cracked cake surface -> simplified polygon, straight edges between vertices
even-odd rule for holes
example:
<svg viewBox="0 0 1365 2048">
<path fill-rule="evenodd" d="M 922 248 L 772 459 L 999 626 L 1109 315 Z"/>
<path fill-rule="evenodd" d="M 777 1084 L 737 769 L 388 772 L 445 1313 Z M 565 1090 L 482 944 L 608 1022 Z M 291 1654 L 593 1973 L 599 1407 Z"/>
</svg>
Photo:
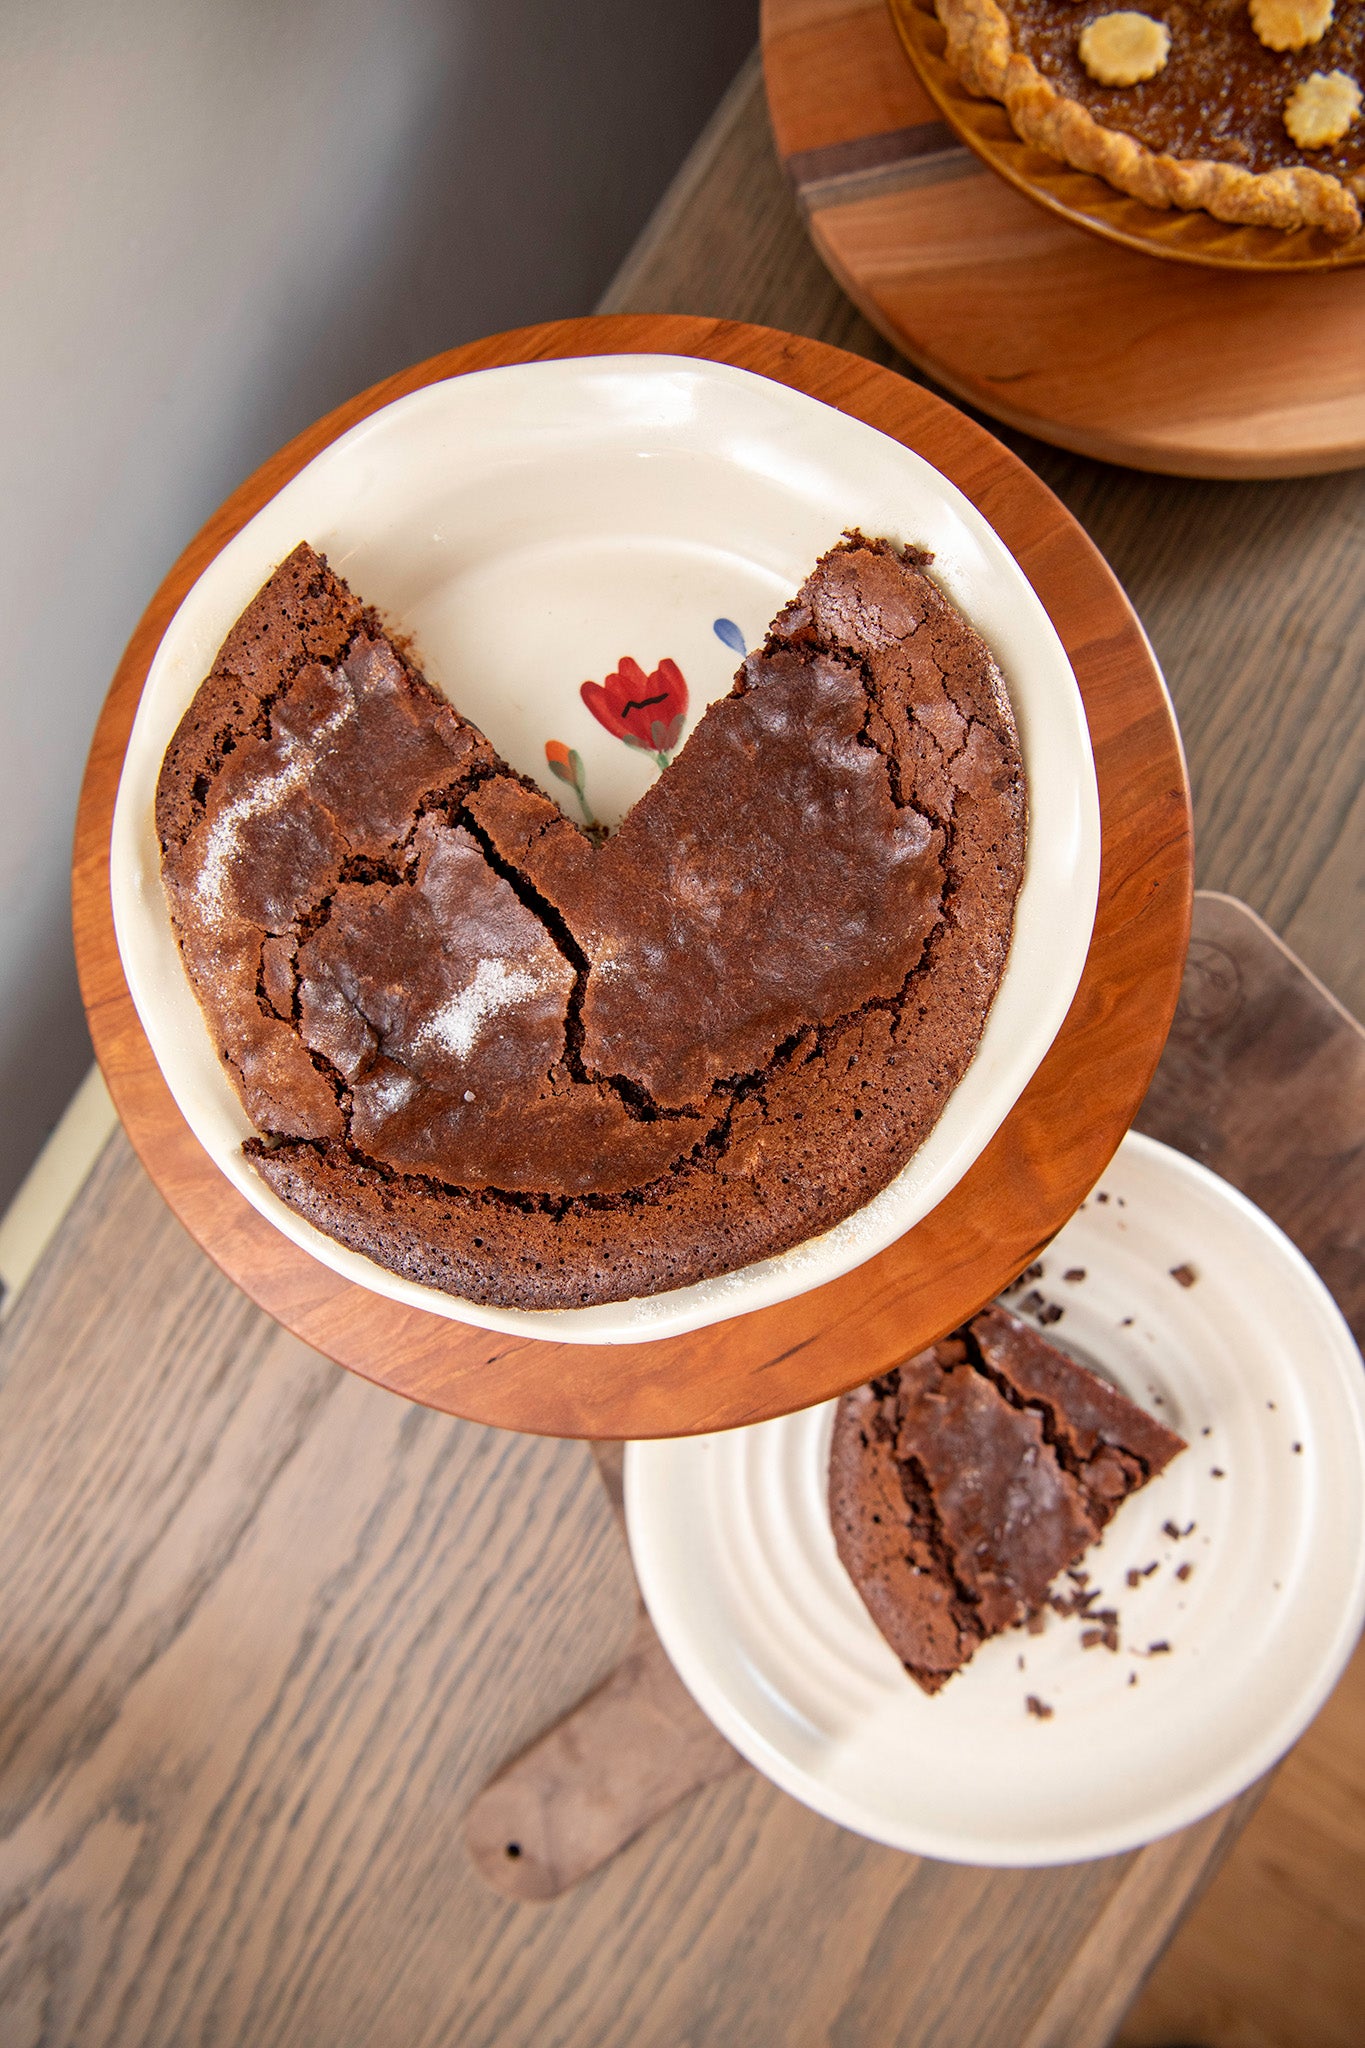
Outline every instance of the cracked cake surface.
<svg viewBox="0 0 1365 2048">
<path fill-rule="evenodd" d="M 997 1303 L 891 1373 L 843 1397 L 836 1410 L 829 1479 L 830 1509 L 838 1553 L 876 1625 L 924 1691 L 937 1692 L 986 1639 L 1040 1612 L 1058 1573 L 1077 1562 L 1121 1505 L 1185 1447 L 1184 1440 Z"/>
<path fill-rule="evenodd" d="M 889 1181 L 924 1139 L 975 1050 L 1008 950 L 1026 834 L 1024 779 L 1009 697 L 989 650 L 927 575 L 924 555 L 853 536 L 823 558 L 671 765 L 603 844 L 581 830 L 421 676 L 403 645 L 309 546 L 296 548 L 235 625 L 166 751 L 156 797 L 163 880 L 186 970 L 255 1133 L 245 1150 L 284 1201 L 334 1238 L 412 1279 L 485 1303 L 534 1308 L 584 1306 L 689 1283 L 770 1256 L 840 1221 Z"/>
</svg>

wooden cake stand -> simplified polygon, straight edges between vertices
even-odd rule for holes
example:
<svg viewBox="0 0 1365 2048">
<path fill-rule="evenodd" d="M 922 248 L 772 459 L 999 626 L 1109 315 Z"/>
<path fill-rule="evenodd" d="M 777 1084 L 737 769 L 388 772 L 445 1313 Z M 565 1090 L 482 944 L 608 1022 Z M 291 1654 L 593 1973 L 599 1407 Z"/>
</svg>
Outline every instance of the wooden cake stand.
<svg viewBox="0 0 1365 2048">
<path fill-rule="evenodd" d="M 944 122 L 901 45 L 886 0 L 763 0 L 764 74 L 776 141 L 822 259 L 868 319 L 910 359 L 950 390 L 1004 422 L 1066 448 L 1137 468 L 1211 478 L 1261 478 L 1322 472 L 1365 464 L 1365 267 L 1284 274 L 1204 268 L 1137 253 L 1055 216 L 986 167 Z"/>
<path fill-rule="evenodd" d="M 1161 1051 L 1178 994 L 1189 925 L 1192 879 L 1191 814 L 1179 740 L 1161 676 L 1121 588 L 1082 530 L 1046 488 L 984 430 L 908 381 L 848 353 L 767 329 L 682 316 L 623 316 L 546 324 L 481 341 L 406 371 L 344 405 L 273 457 L 223 505 L 170 571 L 136 630 L 112 685 L 93 742 L 78 814 L 73 916 L 82 989 L 98 1059 L 131 1139 L 156 1186 L 200 1245 L 248 1295 L 310 1345 L 391 1391 L 457 1415 L 518 1430 L 601 1439 L 683 1434 L 752 1422 L 819 1402 L 884 1369 L 945 1332 L 997 1292 L 1061 1226 L 1102 1171 L 1132 1119 Z M 1023 567 L 1065 643 L 1084 697 L 1099 785 L 1103 845 L 1098 917 L 1080 988 L 1044 1064 L 974 1168 L 923 1222 L 876 1258 L 812 1293 L 681 1337 L 615 1346 L 572 1345 L 491 1332 L 401 1305 L 348 1282 L 296 1247 L 249 1205 L 205 1155 L 176 1109 L 139 1024 L 119 963 L 109 890 L 109 831 L 124 751 L 148 668 L 165 628 L 193 583 L 230 538 L 318 451 L 382 405 L 435 380 L 505 363 L 627 351 L 687 354 L 741 366 L 818 397 L 909 445 L 955 482 L 979 508 Z"/>
</svg>

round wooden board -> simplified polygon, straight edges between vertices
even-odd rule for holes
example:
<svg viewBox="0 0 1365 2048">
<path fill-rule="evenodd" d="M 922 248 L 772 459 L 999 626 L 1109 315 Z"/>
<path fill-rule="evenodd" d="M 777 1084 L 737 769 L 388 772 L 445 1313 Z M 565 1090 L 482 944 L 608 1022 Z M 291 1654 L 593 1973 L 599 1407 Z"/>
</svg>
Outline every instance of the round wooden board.
<svg viewBox="0 0 1365 2048">
<path fill-rule="evenodd" d="M 129 1134 L 154 1182 L 197 1241 L 252 1298 L 310 1345 L 395 1392 L 454 1414 L 519 1430 L 589 1437 L 676 1435 L 753 1422 L 823 1400 L 879 1372 L 955 1325 L 1013 1277 L 1072 1212 L 1106 1164 L 1136 1111 L 1160 1052 L 1177 999 L 1192 902 L 1192 845 L 1188 787 L 1169 699 L 1138 622 L 1104 560 L 1053 495 L 983 429 L 906 380 L 843 351 L 767 329 L 682 316 L 622 316 L 551 323 L 474 343 L 404 372 L 346 404 L 274 456 L 225 503 L 168 574 L 139 625 L 115 677 L 94 738 L 78 815 L 74 871 L 75 936 L 82 989 L 98 1058 Z M 123 980 L 113 929 L 108 870 L 111 816 L 125 747 L 147 670 L 164 629 L 195 579 L 239 528 L 320 449 L 383 404 L 437 379 L 514 361 L 627 352 L 683 353 L 738 365 L 809 393 L 905 442 L 950 477 L 981 510 L 1023 566 L 1065 643 L 1083 692 L 1099 780 L 1104 852 L 1096 929 L 1081 985 L 1058 1039 L 1014 1111 L 968 1176 L 918 1227 L 876 1258 L 828 1286 L 763 1311 L 659 1342 L 589 1347 L 500 1335 L 403 1306 L 342 1280 L 267 1224 L 216 1169 L 183 1122 L 158 1071 Z"/>
<path fill-rule="evenodd" d="M 763 0 L 764 74 L 776 141 L 821 257 L 870 322 L 937 381 L 996 418 L 1058 445 L 1132 467 L 1201 477 L 1258 478 L 1325 472 L 1365 464 L 1365 267 L 1282 274 L 1205 268 L 1139 253 L 1068 222 L 1003 182 L 946 125 L 902 47 L 885 0 Z"/>
</svg>

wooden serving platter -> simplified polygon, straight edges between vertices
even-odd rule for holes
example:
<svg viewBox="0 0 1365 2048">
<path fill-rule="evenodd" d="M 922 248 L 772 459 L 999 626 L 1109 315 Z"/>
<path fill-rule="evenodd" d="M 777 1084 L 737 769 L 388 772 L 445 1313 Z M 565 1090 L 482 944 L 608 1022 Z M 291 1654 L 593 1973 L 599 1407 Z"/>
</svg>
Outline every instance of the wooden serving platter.
<svg viewBox="0 0 1365 2048">
<path fill-rule="evenodd" d="M 1189 797 L 1174 716 L 1146 640 L 1116 580 L 1076 522 L 1034 475 L 979 426 L 903 378 L 838 349 L 767 329 L 688 316 L 618 316 L 531 327 L 454 350 L 373 387 L 317 424 L 270 460 L 223 505 L 169 573 L 139 625 L 115 677 L 93 741 L 78 818 L 73 879 L 77 962 L 95 1049 L 125 1126 L 151 1177 L 196 1240 L 251 1297 L 310 1345 L 389 1390 L 454 1414 L 523 1431 L 601 1438 L 682 1434 L 749 1423 L 829 1398 L 935 1338 L 1000 1289 L 1068 1217 L 1111 1156 L 1142 1098 L 1174 1011 L 1188 931 L 1193 870 Z M 1097 924 L 1081 984 L 1058 1039 L 1009 1118 L 966 1178 L 920 1225 L 876 1258 L 817 1291 L 679 1338 L 612 1346 L 573 1345 L 493 1333 L 399 1304 L 347 1282 L 283 1238 L 218 1172 L 181 1119 L 143 1036 L 119 963 L 109 893 L 109 833 L 123 755 L 145 677 L 162 634 L 189 588 L 228 540 L 304 464 L 363 417 L 426 383 L 495 365 L 548 358 L 631 352 L 683 353 L 737 365 L 800 389 L 905 442 L 953 480 L 982 511 L 1029 576 L 1066 646 L 1083 694 L 1099 783 L 1103 845 Z"/>
<path fill-rule="evenodd" d="M 868 319 L 918 367 L 991 416 L 1061 446 L 1131 467 L 1191 476 L 1261 478 L 1323 472 L 1365 464 L 1365 268 L 1273 272 L 1207 268 L 1140 253 L 1057 216 L 991 171 L 943 119 L 901 44 L 886 0 L 763 0 L 762 25 L 765 80 L 776 142 L 822 259 Z"/>
</svg>

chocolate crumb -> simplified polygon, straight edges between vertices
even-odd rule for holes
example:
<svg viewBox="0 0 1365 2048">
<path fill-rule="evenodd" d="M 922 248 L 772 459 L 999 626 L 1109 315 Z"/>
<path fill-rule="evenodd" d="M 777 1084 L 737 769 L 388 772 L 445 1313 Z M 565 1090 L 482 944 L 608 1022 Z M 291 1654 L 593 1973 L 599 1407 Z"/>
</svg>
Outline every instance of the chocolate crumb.
<svg viewBox="0 0 1365 2048">
<path fill-rule="evenodd" d="M 1150 1656 L 1171 1653 L 1171 1646 L 1169 1641 L 1162 1639 L 1149 1644 L 1146 1653 L 1138 1653 Z"/>
<path fill-rule="evenodd" d="M 1102 1588 L 1095 1587 L 1084 1590 L 1079 1589 L 1070 1594 L 1050 1594 L 1047 1603 L 1051 1610 L 1064 1618 L 1078 1618 L 1087 1622 L 1117 1621 L 1116 1611 L 1111 1609 L 1095 1611 L 1095 1603 L 1103 1597 Z"/>
<path fill-rule="evenodd" d="M 1063 1308 L 1055 1303 L 1049 1302 L 1037 1311 L 1037 1320 L 1040 1325 L 1047 1326 L 1057 1323 L 1063 1318 L 1064 1312 Z"/>
<path fill-rule="evenodd" d="M 1182 1582 L 1188 1580 L 1194 1569 L 1193 1562 L 1185 1561 L 1176 1569 L 1175 1577 Z"/>
<path fill-rule="evenodd" d="M 1137 1587 L 1141 1581 L 1156 1571 L 1159 1567 L 1159 1561 L 1154 1561 L 1141 1568 L 1130 1568 L 1126 1575 L 1128 1587 Z"/>
<path fill-rule="evenodd" d="M 1023 1270 L 1012 1284 L 1012 1287 L 1026 1286 L 1043 1277 L 1044 1269 L 1042 1261 L 1034 1261 Z"/>
<path fill-rule="evenodd" d="M 1094 1618 L 1095 1625 L 1084 1628 L 1081 1633 L 1081 1648 L 1087 1649 L 1101 1645 L 1112 1652 L 1117 1652 L 1119 1648 L 1118 1615 L 1114 1609 L 1101 1610 Z"/>
<path fill-rule="evenodd" d="M 1215 1467 L 1210 1467 L 1210 1476 L 1220 1479 L 1226 1476 L 1223 1468 Z"/>
<path fill-rule="evenodd" d="M 1021 1311 L 1027 1313 L 1037 1313 L 1044 1305 L 1044 1296 L 1034 1288 L 1022 1300 L 1018 1306 Z"/>
<path fill-rule="evenodd" d="M 1053 1716 L 1054 1709 L 1035 1695 L 1031 1694 L 1026 1697 L 1026 1711 L 1032 1716 L 1041 1720 L 1046 1720 Z"/>
<path fill-rule="evenodd" d="M 1022 1672 L 1025 1668 L 1025 1658 L 1021 1653 L 1017 1658 L 1017 1668 Z"/>
<path fill-rule="evenodd" d="M 1107 1192 L 1098 1192 L 1095 1197 L 1097 1203 L 1104 1204 L 1109 1202 L 1110 1198 Z"/>
<path fill-rule="evenodd" d="M 1212 1433 L 1210 1425 L 1206 1425 L 1201 1428 L 1201 1435 L 1206 1436 L 1210 1435 Z"/>
<path fill-rule="evenodd" d="M 1267 1400 L 1266 1405 L 1268 1410 L 1275 1411 L 1277 1404 L 1272 1400 Z"/>
<path fill-rule="evenodd" d="M 1194 1532 L 1197 1525 L 1193 1519 L 1182 1529 L 1169 1519 L 1162 1524 L 1162 1533 L 1172 1540 L 1182 1540 Z"/>
<path fill-rule="evenodd" d="M 1302 1454 L 1302 1443 L 1296 1440 L 1291 1447 L 1293 1454 Z"/>
<path fill-rule="evenodd" d="M 1074 1267 L 1064 1271 L 1062 1277 L 1065 1282 L 1072 1283 L 1078 1283 L 1084 1281 L 1087 1276 L 1087 1269 L 1080 1267 Z"/>
<path fill-rule="evenodd" d="M 1171 1269 L 1169 1274 L 1184 1288 L 1189 1288 L 1195 1285 L 1198 1277 L 1196 1272 L 1189 1264 L 1182 1264 Z"/>
<path fill-rule="evenodd" d="M 1130 1687 L 1138 1685 L 1138 1676 L 1136 1672 L 1130 1672 L 1127 1682 Z"/>
<path fill-rule="evenodd" d="M 1132 1326 L 1135 1320 L 1131 1315 L 1121 1320 L 1119 1327 L 1128 1327 Z"/>
</svg>

